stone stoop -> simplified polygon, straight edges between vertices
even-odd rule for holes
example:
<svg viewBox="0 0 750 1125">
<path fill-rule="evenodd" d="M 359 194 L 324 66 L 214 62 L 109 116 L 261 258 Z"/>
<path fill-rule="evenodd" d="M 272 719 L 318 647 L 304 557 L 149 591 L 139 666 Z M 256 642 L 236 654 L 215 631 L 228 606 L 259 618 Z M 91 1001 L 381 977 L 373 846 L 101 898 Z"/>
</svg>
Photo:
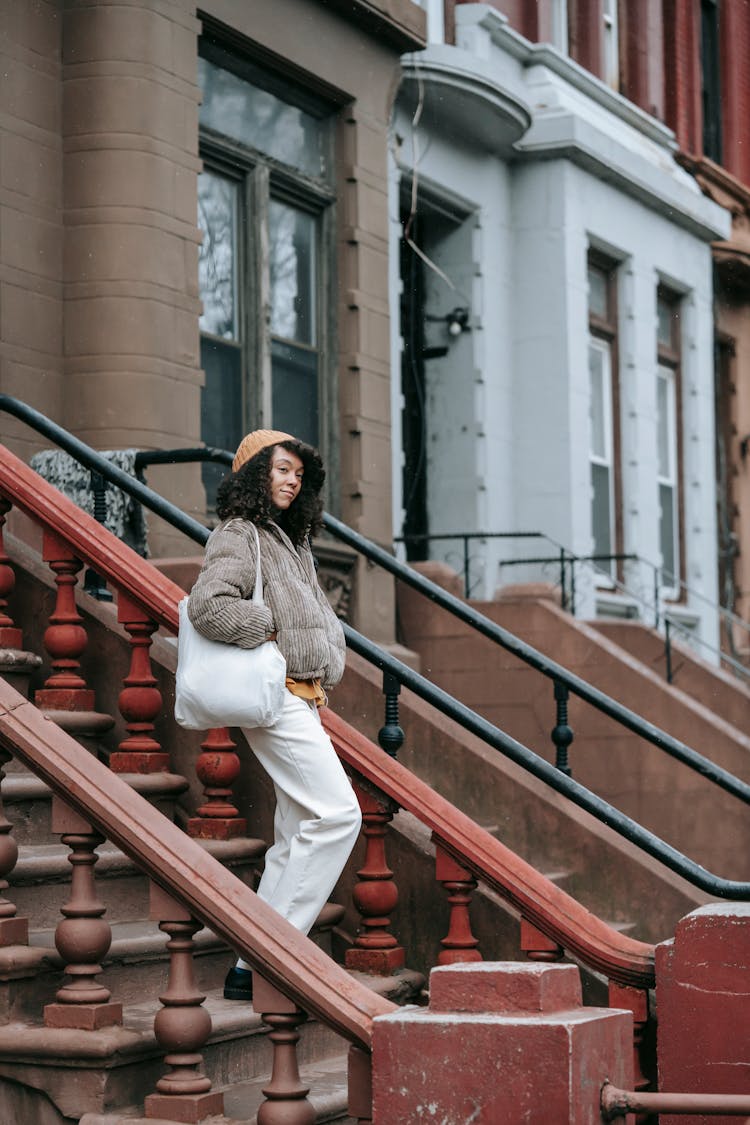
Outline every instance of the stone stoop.
<svg viewBox="0 0 750 1125">
<path fill-rule="evenodd" d="M 0 1121 L 39 1125 L 64 1125 L 79 1120 L 87 1125 L 134 1125 L 143 1119 L 143 1102 L 165 1071 L 161 1049 L 154 1036 L 153 1023 L 159 1000 L 125 1005 L 122 1025 L 91 1032 L 50 1028 L 19 1021 L 0 1026 Z M 202 1050 L 204 1071 L 211 1079 L 214 1090 L 225 1094 L 225 1117 L 210 1117 L 211 1123 L 252 1125 L 271 1073 L 273 1049 L 262 1020 L 249 1005 L 223 999 L 220 988 L 208 991 L 204 1005 L 212 1020 L 212 1033 Z M 311 1098 L 321 1122 L 346 1119 L 346 1060 L 348 1043 L 313 1018 L 301 1025 L 297 1054 L 301 1073 L 312 1089 Z M 420 974 L 403 969 L 389 978 L 376 978 L 357 973 L 356 978 L 399 1004 L 412 1002 L 425 981 Z"/>
<path fill-rule="evenodd" d="M 316 1125 L 335 1121 L 343 1125 L 356 1125 L 356 1119 L 348 1116 L 347 1064 L 349 1055 L 345 1052 L 300 1067 L 300 1078 L 309 1088 L 308 1100 L 314 1108 Z M 224 1114 L 211 1116 L 202 1125 L 257 1125 L 257 1112 L 264 1098 L 262 1088 L 269 1082 L 267 1077 L 233 1084 L 223 1089 L 224 1101 Z M 162 1119 L 144 1118 L 137 1106 L 128 1111 L 112 1114 L 84 1113 L 78 1125 L 175 1125 Z"/>
</svg>

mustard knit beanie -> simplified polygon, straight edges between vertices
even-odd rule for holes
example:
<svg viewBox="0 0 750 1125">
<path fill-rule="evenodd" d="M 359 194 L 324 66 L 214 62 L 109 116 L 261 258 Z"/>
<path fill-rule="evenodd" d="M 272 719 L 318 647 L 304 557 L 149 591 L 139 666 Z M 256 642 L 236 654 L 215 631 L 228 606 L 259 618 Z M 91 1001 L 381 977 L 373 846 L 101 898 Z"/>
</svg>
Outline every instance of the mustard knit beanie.
<svg viewBox="0 0 750 1125">
<path fill-rule="evenodd" d="M 263 429 L 251 432 L 244 437 L 238 447 L 232 463 L 232 471 L 236 472 L 248 461 L 265 448 L 287 441 L 297 441 L 292 435 L 279 431 Z"/>
</svg>

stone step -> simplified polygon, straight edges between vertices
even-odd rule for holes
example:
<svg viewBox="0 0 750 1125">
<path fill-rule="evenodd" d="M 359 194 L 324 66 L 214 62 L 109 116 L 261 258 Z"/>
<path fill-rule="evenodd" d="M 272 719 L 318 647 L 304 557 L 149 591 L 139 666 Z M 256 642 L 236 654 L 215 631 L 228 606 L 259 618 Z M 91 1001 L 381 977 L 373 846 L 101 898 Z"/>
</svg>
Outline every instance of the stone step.
<svg viewBox="0 0 750 1125">
<path fill-rule="evenodd" d="M 51 1028 L 19 1022 L 0 1027 L 0 1121 L 20 1120 L 12 1108 L 13 1086 L 27 1086 L 44 1093 L 62 1116 L 77 1121 L 82 1113 L 108 1113 L 122 1106 L 142 1106 L 146 1096 L 154 1091 L 157 1080 L 166 1072 L 162 1051 L 153 1034 L 154 1014 L 159 1008 L 158 1001 L 125 1007 L 123 1025 L 92 1032 Z M 272 1048 L 260 1017 L 247 1005 L 223 1000 L 219 989 L 208 994 L 204 1004 L 212 1019 L 212 1032 L 202 1051 L 203 1069 L 217 1089 L 254 1079 L 265 1080 L 271 1072 Z M 342 1042 L 336 1034 L 313 1020 L 302 1026 L 298 1051 L 301 1065 L 342 1052 Z"/>
<path fill-rule="evenodd" d="M 299 1068 L 302 1083 L 309 1087 L 308 1099 L 314 1109 L 316 1125 L 337 1121 L 344 1125 L 356 1125 L 356 1119 L 349 1117 L 347 1111 L 347 1053 L 342 1053 Z M 210 1117 L 210 1125 L 257 1125 L 257 1112 L 264 1099 L 262 1088 L 269 1082 L 267 1077 L 233 1084 L 221 1091 L 224 1098 L 224 1115 Z M 83 1114 L 78 1125 L 168 1125 L 156 1119 L 142 1117 L 142 1107 L 133 1107 L 128 1110 L 112 1114 Z"/>
<path fill-rule="evenodd" d="M 111 925 L 112 941 L 108 953 L 101 963 L 103 971 L 98 980 L 111 992 L 113 1001 L 131 1005 L 145 996 L 157 997 L 166 985 L 168 967 L 167 936 L 159 929 L 156 920 L 119 921 Z M 30 932 L 28 947 L 0 947 L 0 1015 L 6 1020 L 31 1020 L 40 1018 L 45 1004 L 53 1002 L 57 991 L 64 982 L 63 963 L 54 945 L 54 927 Z M 194 967 L 197 986 L 203 992 L 222 987 L 225 974 L 235 962 L 236 955 L 216 934 L 204 927 L 194 934 Z M 345 913 L 341 904 L 326 903 L 310 935 L 311 939 L 330 956 L 331 952 L 331 929 Z"/>
<path fill-rule="evenodd" d="M 109 1116 L 110 1123 L 143 1115 L 143 1102 L 165 1071 L 162 1052 L 153 1034 L 154 1017 L 160 1006 L 157 998 L 125 1006 L 122 1025 L 91 1032 L 43 1027 L 40 1022 L 15 1021 L 0 1026 L 0 1121 L 33 1120 L 17 1116 L 14 1101 L 28 1087 L 53 1104 L 60 1116 L 76 1121 L 84 1114 Z M 272 1048 L 260 1016 L 248 1005 L 224 1000 L 220 989 L 208 991 L 204 1005 L 212 1019 L 212 1032 L 202 1051 L 205 1072 L 215 1089 L 231 1091 L 247 1082 L 247 1099 L 267 1082 L 272 1068 Z M 297 1054 L 300 1068 L 316 1066 L 323 1060 L 344 1056 L 349 1046 L 340 1036 L 313 1019 L 301 1025 Z M 425 981 L 421 975 L 404 969 L 390 978 L 374 978 L 359 974 L 352 975 L 397 1002 L 409 1002 Z M 248 1101 L 247 1115 L 238 1119 L 243 1124 L 252 1120 L 253 1109 Z M 343 1115 L 346 1107 L 337 1101 L 331 1110 Z"/>
<path fill-rule="evenodd" d="M 24 767 L 11 773 L 3 780 L 1 792 L 4 810 L 12 826 L 12 835 L 17 845 L 48 845 L 59 843 L 59 834 L 52 832 L 50 823 L 52 794 L 50 788 L 40 779 Z M 177 798 L 190 787 L 187 779 L 178 774 L 161 772 L 152 774 L 120 774 L 121 779 L 127 782 L 170 820 L 175 820 Z"/>
<path fill-rule="evenodd" d="M 31 929 L 42 929 L 55 926 L 60 919 L 60 909 L 68 900 L 71 866 L 68 859 L 69 849 L 59 844 L 25 845 L 20 848 L 18 862 L 8 877 L 10 886 L 5 896 L 17 906 L 17 915 L 29 917 Z M 106 842 L 96 851 L 99 857 L 94 869 L 97 895 L 106 908 L 106 918 L 111 923 L 149 917 L 149 889 L 147 877 L 139 872 L 130 859 L 111 843 Z M 203 840 L 199 842 L 216 858 L 246 882 L 252 884 L 256 866 L 266 849 L 265 841 L 246 837 L 223 841 Z"/>
</svg>

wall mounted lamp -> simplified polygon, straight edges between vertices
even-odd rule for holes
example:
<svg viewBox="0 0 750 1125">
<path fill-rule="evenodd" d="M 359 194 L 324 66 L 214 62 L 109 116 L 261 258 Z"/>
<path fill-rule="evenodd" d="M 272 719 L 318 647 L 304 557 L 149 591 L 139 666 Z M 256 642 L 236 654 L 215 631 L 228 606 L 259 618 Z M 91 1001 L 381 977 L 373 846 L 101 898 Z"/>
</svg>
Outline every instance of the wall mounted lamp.
<svg viewBox="0 0 750 1125">
<path fill-rule="evenodd" d="M 469 320 L 469 309 L 465 307 L 456 307 L 448 313 L 443 315 L 424 314 L 424 320 L 432 322 L 445 324 L 451 341 L 458 339 L 465 332 L 471 331 Z M 421 359 L 441 358 L 448 354 L 449 346 L 431 346 L 423 348 L 421 352 Z"/>
<path fill-rule="evenodd" d="M 455 338 L 461 335 L 463 332 L 470 331 L 469 318 L 469 312 L 468 308 L 462 307 L 456 307 L 444 317 L 449 335 Z"/>
</svg>

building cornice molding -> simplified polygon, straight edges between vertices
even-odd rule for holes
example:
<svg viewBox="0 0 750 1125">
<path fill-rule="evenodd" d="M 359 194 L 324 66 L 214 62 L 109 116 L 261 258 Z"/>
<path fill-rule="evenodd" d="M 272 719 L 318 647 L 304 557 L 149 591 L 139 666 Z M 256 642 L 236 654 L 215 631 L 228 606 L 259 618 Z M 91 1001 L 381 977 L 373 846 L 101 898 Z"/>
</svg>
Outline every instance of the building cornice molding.
<svg viewBox="0 0 750 1125">
<path fill-rule="evenodd" d="M 413 0 L 320 0 L 321 5 L 332 9 L 364 31 L 389 43 L 401 52 L 410 51 L 424 47 L 427 41 L 426 12 Z"/>
<path fill-rule="evenodd" d="M 730 205 L 734 213 L 750 212 L 750 187 L 741 181 L 725 168 L 706 157 L 700 157 L 681 151 L 677 156 L 678 163 L 695 177 L 704 190 L 709 191 L 716 189 L 730 197 L 731 201 Z"/>
<path fill-rule="evenodd" d="M 477 27 L 485 31 L 493 43 L 516 60 L 526 69 L 536 66 L 542 66 L 594 102 L 634 128 L 654 142 L 673 152 L 678 148 L 673 131 L 657 119 L 612 89 L 605 83 L 550 44 L 531 42 L 510 27 L 506 16 L 486 4 L 461 4 L 456 11 L 457 37 L 464 30 Z"/>
</svg>

